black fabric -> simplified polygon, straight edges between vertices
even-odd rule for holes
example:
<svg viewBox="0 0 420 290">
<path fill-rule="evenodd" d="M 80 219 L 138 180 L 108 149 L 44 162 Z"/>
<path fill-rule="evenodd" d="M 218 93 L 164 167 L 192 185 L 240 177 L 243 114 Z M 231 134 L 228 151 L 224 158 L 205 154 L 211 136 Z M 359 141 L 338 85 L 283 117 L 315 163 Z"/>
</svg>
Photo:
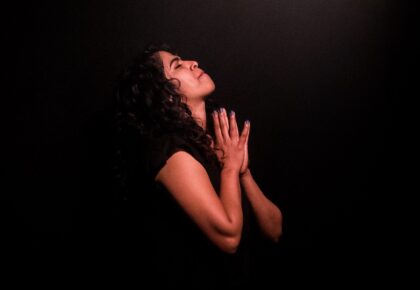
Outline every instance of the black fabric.
<svg viewBox="0 0 420 290">
<path fill-rule="evenodd" d="M 243 196 L 242 200 L 244 213 L 244 226 L 242 238 L 238 251 L 234 254 L 228 254 L 223 252 L 210 242 L 172 197 L 164 186 L 154 181 L 156 175 L 174 153 L 182 150 L 187 152 L 204 166 L 217 193 L 220 188 L 220 168 L 213 160 L 209 160 L 192 144 L 178 136 L 168 134 L 150 140 L 148 148 L 138 164 L 137 171 L 138 177 L 133 184 L 129 200 L 131 214 L 129 218 L 133 233 L 126 238 L 130 240 L 127 246 L 133 249 L 126 252 L 127 257 L 132 263 L 146 267 L 141 271 L 143 277 L 156 286 L 171 287 L 188 287 L 200 289 L 215 287 L 223 285 L 246 285 L 249 277 L 250 256 L 249 227 L 250 209 L 247 199 Z"/>
</svg>

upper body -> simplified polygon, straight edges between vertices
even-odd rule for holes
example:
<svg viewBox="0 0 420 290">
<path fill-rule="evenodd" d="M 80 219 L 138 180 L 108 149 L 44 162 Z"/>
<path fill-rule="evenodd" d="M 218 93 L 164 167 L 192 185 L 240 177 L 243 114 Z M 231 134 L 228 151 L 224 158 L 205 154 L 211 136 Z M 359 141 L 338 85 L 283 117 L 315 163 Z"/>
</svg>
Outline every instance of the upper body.
<svg viewBox="0 0 420 290">
<path fill-rule="evenodd" d="M 153 252 L 154 268 L 166 277 L 184 284 L 188 281 L 202 281 L 212 276 L 215 281 L 229 281 L 234 284 L 246 275 L 246 255 L 250 230 L 250 221 L 255 220 L 255 224 L 264 237 L 276 243 L 282 231 L 282 215 L 278 207 L 265 196 L 254 180 L 248 166 L 248 143 L 250 124 L 246 123 L 240 132 L 233 112 L 229 117 L 226 110 L 213 111 L 209 97 L 215 88 L 214 82 L 194 61 L 184 60 L 167 50 L 150 48 L 124 78 L 117 92 L 121 124 L 120 128 L 134 128 L 134 134 L 139 143 L 133 142 L 134 156 L 125 155 L 132 170 L 126 177 L 141 213 L 140 218 L 145 229 L 142 240 L 145 251 Z"/>
</svg>

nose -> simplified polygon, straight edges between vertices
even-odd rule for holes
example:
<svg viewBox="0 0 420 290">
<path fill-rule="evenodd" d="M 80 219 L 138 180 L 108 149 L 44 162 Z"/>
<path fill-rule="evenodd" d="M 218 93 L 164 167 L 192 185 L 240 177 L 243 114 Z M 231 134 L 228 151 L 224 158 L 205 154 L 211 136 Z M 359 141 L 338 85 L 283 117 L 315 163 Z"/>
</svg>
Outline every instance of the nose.
<svg viewBox="0 0 420 290">
<path fill-rule="evenodd" d="M 191 68 L 192 70 L 197 68 L 198 66 L 198 62 L 196 61 L 191 61 Z"/>
</svg>

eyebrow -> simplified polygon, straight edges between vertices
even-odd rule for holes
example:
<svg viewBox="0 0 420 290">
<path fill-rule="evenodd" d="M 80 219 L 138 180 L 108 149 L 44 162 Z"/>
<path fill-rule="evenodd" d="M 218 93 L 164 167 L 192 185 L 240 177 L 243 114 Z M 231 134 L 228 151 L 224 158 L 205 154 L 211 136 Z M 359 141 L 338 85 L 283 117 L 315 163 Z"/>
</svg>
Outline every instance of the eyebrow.
<svg viewBox="0 0 420 290">
<path fill-rule="evenodd" d="M 171 60 L 169 66 L 170 69 L 172 65 L 175 61 L 179 61 L 181 59 L 179 58 L 181 57 L 177 56 Z"/>
</svg>

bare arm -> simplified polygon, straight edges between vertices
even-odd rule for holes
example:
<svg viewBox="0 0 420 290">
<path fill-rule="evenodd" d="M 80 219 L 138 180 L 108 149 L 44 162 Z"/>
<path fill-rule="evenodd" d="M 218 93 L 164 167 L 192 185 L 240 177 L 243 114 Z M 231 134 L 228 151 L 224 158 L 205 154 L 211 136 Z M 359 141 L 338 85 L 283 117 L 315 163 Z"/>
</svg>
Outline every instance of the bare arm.
<svg viewBox="0 0 420 290">
<path fill-rule="evenodd" d="M 220 196 L 215 192 L 205 168 L 187 152 L 183 151 L 177 152 L 170 157 L 165 165 L 156 176 L 156 180 L 162 183 L 169 191 L 180 205 L 206 235 L 212 241 L 222 250 L 229 253 L 235 253 L 240 241 L 243 223 L 243 216 L 241 202 L 241 190 L 239 178 L 239 173 L 244 154 L 244 147 L 249 131 L 249 126 L 245 126 L 240 136 L 235 117 L 230 120 L 231 124 L 229 132 L 225 109 L 218 113 L 214 112 L 213 117 L 215 124 L 215 132 L 217 144 L 223 152 L 223 167 L 221 174 Z"/>
<path fill-rule="evenodd" d="M 240 180 L 257 220 L 258 225 L 262 232 L 266 237 L 274 242 L 278 241 L 282 233 L 282 222 L 283 218 L 280 209 L 266 197 L 257 184 L 252 176 L 248 166 L 249 162 L 248 149 L 248 140 L 250 133 L 250 124 L 248 124 L 248 132 L 244 148 L 244 157 L 240 172 Z M 231 120 L 236 117 L 233 111 L 230 116 Z M 225 123 L 227 123 L 227 119 L 225 115 Z"/>
<path fill-rule="evenodd" d="M 179 204 L 206 235 L 214 243 L 222 250 L 229 253 L 234 253 L 240 241 L 243 221 L 241 203 L 241 196 L 239 178 L 239 173 L 231 169 L 222 170 L 221 175 L 220 199 L 212 185 L 205 168 L 195 159 L 188 153 L 184 151 L 179 151 L 172 155 L 168 160 L 166 164 L 159 172 L 156 177 L 156 181 L 161 182 L 168 190 Z"/>
<path fill-rule="evenodd" d="M 241 175 L 240 181 L 243 187 L 247 197 L 250 203 L 257 220 L 257 222 L 263 234 L 268 238 L 274 242 L 278 241 L 282 233 L 282 221 L 283 219 L 282 214 L 279 208 L 265 196 L 255 181 L 248 168 L 245 173 Z"/>
</svg>

